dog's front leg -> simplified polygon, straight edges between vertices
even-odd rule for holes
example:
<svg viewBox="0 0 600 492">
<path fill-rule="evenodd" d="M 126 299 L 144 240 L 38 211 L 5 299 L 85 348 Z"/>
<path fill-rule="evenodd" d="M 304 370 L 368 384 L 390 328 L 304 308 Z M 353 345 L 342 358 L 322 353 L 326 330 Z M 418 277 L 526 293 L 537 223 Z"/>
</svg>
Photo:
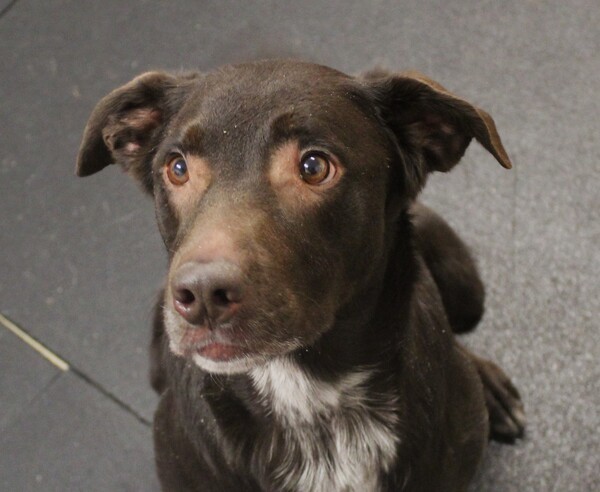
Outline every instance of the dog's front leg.
<svg viewBox="0 0 600 492">
<path fill-rule="evenodd" d="M 479 357 L 457 343 L 460 349 L 474 364 L 482 382 L 489 417 L 490 431 L 490 438 L 500 442 L 511 443 L 524 435 L 526 421 L 523 402 L 518 391 L 504 371 L 496 364 L 486 359 Z"/>
</svg>

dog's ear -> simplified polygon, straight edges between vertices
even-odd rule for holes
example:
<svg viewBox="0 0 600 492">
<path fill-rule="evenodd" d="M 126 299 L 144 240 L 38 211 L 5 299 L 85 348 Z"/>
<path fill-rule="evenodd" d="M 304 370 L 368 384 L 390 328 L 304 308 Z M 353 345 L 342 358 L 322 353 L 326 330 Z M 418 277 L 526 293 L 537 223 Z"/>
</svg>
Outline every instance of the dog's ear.
<svg viewBox="0 0 600 492">
<path fill-rule="evenodd" d="M 145 191 L 152 193 L 151 160 L 159 138 L 169 120 L 181 104 L 182 100 L 181 94 L 182 78 L 159 72 L 148 72 L 137 77 L 125 85 L 115 90 L 103 98 L 94 109 L 85 128 L 77 160 L 76 171 L 77 176 L 86 176 L 96 173 L 111 163 L 118 163 L 129 173 L 140 181 Z"/>
<path fill-rule="evenodd" d="M 407 161 L 404 166 L 406 192 L 414 197 L 424 185 L 429 172 L 438 171 L 446 172 L 456 165 L 463 155 L 473 137 L 489 151 L 503 167 L 510 169 L 512 165 L 499 137 L 493 120 L 489 114 L 464 100 L 452 94 L 439 84 L 416 72 L 393 75 L 377 70 L 362 76 L 372 93 L 381 116 L 402 149 Z"/>
</svg>

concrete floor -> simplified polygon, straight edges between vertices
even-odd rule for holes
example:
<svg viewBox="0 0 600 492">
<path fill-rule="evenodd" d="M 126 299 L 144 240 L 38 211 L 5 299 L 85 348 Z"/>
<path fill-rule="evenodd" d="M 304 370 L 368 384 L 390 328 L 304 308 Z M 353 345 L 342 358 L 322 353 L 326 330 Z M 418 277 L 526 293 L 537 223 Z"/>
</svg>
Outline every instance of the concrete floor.
<svg viewBox="0 0 600 492">
<path fill-rule="evenodd" d="M 488 290 L 487 314 L 468 344 L 502 364 L 524 395 L 529 419 L 527 438 L 514 446 L 491 445 L 473 491 L 600 491 L 600 337 L 598 320 L 600 312 L 600 137 L 600 3 L 591 0 L 503 1 L 388 0 L 276 2 L 109 0 L 93 3 L 64 0 L 0 0 L 0 314 L 0 395 L 0 491 L 155 490 L 150 423 L 157 400 L 146 382 L 150 308 L 167 264 L 155 226 L 151 203 L 115 168 L 81 181 L 73 176 L 74 161 L 85 122 L 98 99 L 138 73 L 153 68 L 205 70 L 224 63 L 270 56 L 298 56 L 354 73 L 378 65 L 397 70 L 416 68 L 493 114 L 515 167 L 509 172 L 502 169 L 476 144 L 470 148 L 462 164 L 450 174 L 433 177 L 424 195 L 425 201 L 441 212 L 475 250 Z M 69 365 L 58 368 L 8 330 L 13 321 Z"/>
</svg>

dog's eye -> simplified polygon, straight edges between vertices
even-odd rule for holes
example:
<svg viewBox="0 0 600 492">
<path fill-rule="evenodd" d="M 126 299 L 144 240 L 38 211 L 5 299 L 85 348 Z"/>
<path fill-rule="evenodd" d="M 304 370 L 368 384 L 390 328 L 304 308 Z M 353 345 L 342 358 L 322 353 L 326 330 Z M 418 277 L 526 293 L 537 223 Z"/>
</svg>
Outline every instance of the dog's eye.
<svg viewBox="0 0 600 492">
<path fill-rule="evenodd" d="M 316 152 L 309 152 L 303 156 L 300 162 L 300 176 L 305 182 L 311 185 L 318 185 L 323 184 L 332 179 L 335 174 L 335 168 L 327 157 L 320 153 Z"/>
<path fill-rule="evenodd" d="M 167 176 L 171 182 L 175 185 L 179 186 L 184 184 L 189 180 L 189 175 L 186 160 L 181 156 L 174 156 L 168 163 L 166 168 Z"/>
</svg>

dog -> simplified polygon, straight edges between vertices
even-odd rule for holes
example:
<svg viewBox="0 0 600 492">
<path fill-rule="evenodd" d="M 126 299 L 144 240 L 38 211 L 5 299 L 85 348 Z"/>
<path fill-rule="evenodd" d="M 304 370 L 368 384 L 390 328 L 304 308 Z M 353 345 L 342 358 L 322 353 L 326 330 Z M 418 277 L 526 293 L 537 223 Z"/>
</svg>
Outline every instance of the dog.
<svg viewBox="0 0 600 492">
<path fill-rule="evenodd" d="M 151 381 L 161 397 L 154 421 L 156 466 L 163 489 L 169 491 L 461 491 L 467 489 L 490 437 L 511 442 L 523 435 L 525 419 L 520 395 L 499 366 L 478 357 L 459 344 L 455 335 L 474 329 L 483 314 L 484 288 L 468 248 L 443 219 L 416 199 L 430 172 L 447 172 L 459 162 L 473 137 L 505 168 L 512 167 L 491 116 L 417 72 L 395 74 L 377 70 L 355 77 L 309 62 L 272 60 L 223 67 L 209 73 L 176 74 L 149 71 L 107 95 L 94 109 L 85 129 L 77 161 L 77 175 L 88 176 L 116 162 L 154 199 L 157 221 L 170 261 L 166 283 L 156 307 L 151 352 Z"/>
</svg>

